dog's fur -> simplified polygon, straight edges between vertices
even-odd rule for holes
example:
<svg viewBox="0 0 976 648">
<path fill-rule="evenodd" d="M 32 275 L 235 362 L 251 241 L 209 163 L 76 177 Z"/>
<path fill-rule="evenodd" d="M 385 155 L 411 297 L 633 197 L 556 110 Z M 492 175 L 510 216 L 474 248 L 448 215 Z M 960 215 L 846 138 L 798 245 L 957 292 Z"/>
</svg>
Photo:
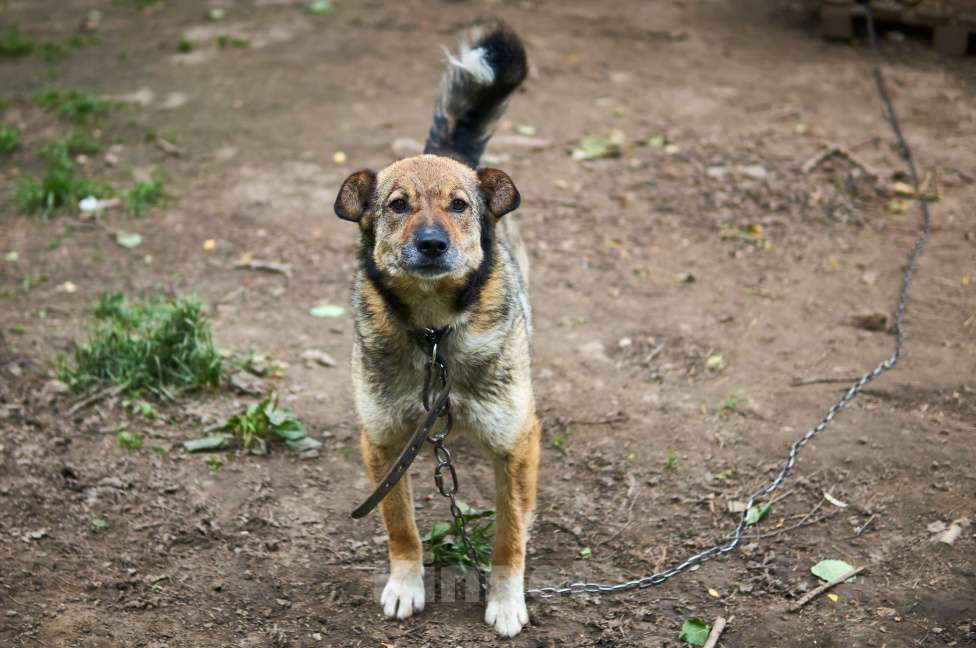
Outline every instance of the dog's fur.
<svg viewBox="0 0 976 648">
<path fill-rule="evenodd" d="M 540 434 L 530 380 L 529 344 L 531 320 L 527 291 L 529 265 L 513 218 L 503 216 L 519 206 L 519 195 L 511 179 L 503 171 L 476 166 L 511 94 L 527 76 L 526 56 L 520 39 L 502 23 L 492 22 L 472 29 L 456 57 L 450 56 L 424 154 L 399 161 L 376 173 L 361 170 L 345 180 L 334 205 L 338 217 L 359 223 L 361 237 L 360 268 L 354 283 L 355 339 L 352 362 L 356 406 L 362 425 L 361 445 L 366 471 L 375 483 L 384 474 L 424 415 L 420 395 L 427 356 L 417 338 L 425 328 L 449 330 L 441 345 L 452 380 L 451 409 L 456 431 L 469 435 L 485 448 L 495 464 L 497 529 L 485 618 L 501 636 L 515 636 L 528 621 L 523 582 L 526 537 L 536 494 Z M 386 616 L 404 619 L 422 610 L 425 602 L 421 543 L 415 523 L 409 477 L 405 475 L 379 506 L 389 538 L 390 577 L 380 599 Z M 447 242 L 446 252 L 432 261 L 425 256 L 423 238 L 429 234 Z"/>
</svg>

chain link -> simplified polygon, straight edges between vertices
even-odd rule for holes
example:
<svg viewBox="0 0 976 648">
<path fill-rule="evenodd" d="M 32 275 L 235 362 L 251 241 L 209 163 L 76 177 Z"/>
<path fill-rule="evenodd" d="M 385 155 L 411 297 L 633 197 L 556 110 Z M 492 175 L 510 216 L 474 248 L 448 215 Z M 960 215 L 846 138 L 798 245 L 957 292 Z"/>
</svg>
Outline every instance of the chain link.
<svg viewBox="0 0 976 648">
<path fill-rule="evenodd" d="M 434 479 L 438 492 L 449 500 L 449 508 L 462 543 L 466 557 L 473 567 L 479 582 L 479 596 L 483 599 L 487 589 L 487 577 L 466 529 L 466 519 L 457 500 L 459 485 L 456 469 L 452 461 L 452 456 L 445 443 L 452 429 L 453 420 L 450 410 L 450 383 L 446 364 L 438 352 L 439 336 L 432 331 L 428 331 L 427 336 L 431 343 L 432 351 L 427 367 L 422 399 L 425 409 L 429 412 L 431 399 L 436 403 L 444 396 L 444 404 L 438 415 L 444 419 L 444 425 L 439 431 L 430 433 L 427 439 L 433 446 L 436 464 L 434 472 Z M 435 398 L 429 398 L 439 375 L 441 392 Z M 445 469 L 450 483 L 445 483 Z"/>
<path fill-rule="evenodd" d="M 525 591 L 526 597 L 545 598 L 582 593 L 612 593 L 661 584 L 673 577 L 717 556 L 728 554 L 738 548 L 747 524 L 747 513 L 756 501 L 769 495 L 780 486 L 795 466 L 799 450 L 830 424 L 838 413 L 870 382 L 895 366 L 902 354 L 904 341 L 903 322 L 918 257 L 931 232 L 931 220 L 926 197 L 921 193 L 918 174 L 912 153 L 903 135 L 880 68 L 873 15 L 869 5 L 864 2 L 871 51 L 876 58 L 873 68 L 873 75 L 889 122 L 901 148 L 902 156 L 908 166 L 915 191 L 919 201 L 922 218 L 920 233 L 908 255 L 901 286 L 894 324 L 895 342 L 892 354 L 872 370 L 864 373 L 829 409 L 820 422 L 791 444 L 787 458 L 774 479 L 750 495 L 737 525 L 727 543 L 717 545 L 692 556 L 670 569 L 640 578 L 613 584 L 578 582 L 561 587 L 545 587 Z"/>
</svg>

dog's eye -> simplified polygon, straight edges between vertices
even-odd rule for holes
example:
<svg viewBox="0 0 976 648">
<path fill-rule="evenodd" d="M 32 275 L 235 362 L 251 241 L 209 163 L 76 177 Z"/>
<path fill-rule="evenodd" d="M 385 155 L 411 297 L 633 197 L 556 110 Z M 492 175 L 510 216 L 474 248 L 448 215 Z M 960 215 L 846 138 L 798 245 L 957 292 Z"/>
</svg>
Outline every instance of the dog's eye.
<svg viewBox="0 0 976 648">
<path fill-rule="evenodd" d="M 401 214 L 407 211 L 408 207 L 407 201 L 403 198 L 397 198 L 389 203 L 389 207 L 394 213 Z"/>
<path fill-rule="evenodd" d="M 463 200 L 459 198 L 452 199 L 450 206 L 451 210 L 458 213 L 463 212 L 467 208 L 468 204 Z"/>
</svg>

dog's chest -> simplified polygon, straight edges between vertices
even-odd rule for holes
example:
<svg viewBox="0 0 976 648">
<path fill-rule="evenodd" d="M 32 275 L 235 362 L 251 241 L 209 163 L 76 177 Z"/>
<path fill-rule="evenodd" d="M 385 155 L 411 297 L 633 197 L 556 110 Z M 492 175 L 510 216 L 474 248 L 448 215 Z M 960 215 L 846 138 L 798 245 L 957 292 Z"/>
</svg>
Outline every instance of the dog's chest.
<svg viewBox="0 0 976 648">
<path fill-rule="evenodd" d="M 531 408 L 531 391 L 515 365 L 509 359 L 504 346 L 485 336 L 460 336 L 442 345 L 451 385 L 450 405 L 455 431 L 470 434 L 493 449 L 506 450 L 512 446 Z M 370 375 L 356 391 L 358 408 L 369 435 L 377 442 L 392 442 L 413 431 L 426 414 L 421 401 L 427 356 L 418 348 L 399 355 L 398 362 L 388 364 L 382 375 Z"/>
</svg>

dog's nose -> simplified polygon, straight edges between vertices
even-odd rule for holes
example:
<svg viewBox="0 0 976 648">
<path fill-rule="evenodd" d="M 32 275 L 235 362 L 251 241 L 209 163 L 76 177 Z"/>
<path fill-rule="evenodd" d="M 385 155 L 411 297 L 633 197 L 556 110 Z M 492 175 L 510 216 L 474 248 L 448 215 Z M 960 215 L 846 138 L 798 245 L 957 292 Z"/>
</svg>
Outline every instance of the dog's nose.
<svg viewBox="0 0 976 648">
<path fill-rule="evenodd" d="M 449 238 L 446 232 L 442 228 L 427 226 L 420 229 L 415 236 L 415 244 L 419 252 L 425 256 L 432 259 L 442 256 L 447 250 L 449 246 Z"/>
</svg>

